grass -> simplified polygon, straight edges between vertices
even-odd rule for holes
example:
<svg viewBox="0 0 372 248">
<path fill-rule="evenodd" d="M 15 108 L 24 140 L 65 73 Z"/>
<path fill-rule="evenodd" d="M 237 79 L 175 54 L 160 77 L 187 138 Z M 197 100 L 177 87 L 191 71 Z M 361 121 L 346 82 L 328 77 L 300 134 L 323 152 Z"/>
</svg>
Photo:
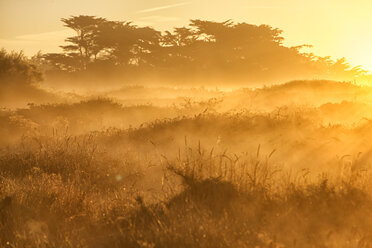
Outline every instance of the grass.
<svg viewBox="0 0 372 248">
<path fill-rule="evenodd" d="M 0 110 L 0 131 L 2 138 L 0 145 L 0 247 L 234 247 L 277 247 L 343 247 L 367 248 L 372 246 L 372 192 L 370 164 L 372 153 L 369 147 L 371 136 L 371 122 L 368 118 L 369 105 L 352 102 L 327 103 L 319 107 L 272 106 L 270 111 L 237 110 L 221 111 L 219 98 L 197 103 L 190 100 L 179 106 L 159 107 L 150 105 L 124 106 L 112 100 L 99 98 L 70 104 L 31 105 L 27 108 L 15 110 Z M 366 117 L 363 121 L 349 122 L 362 116 Z"/>
<path fill-rule="evenodd" d="M 200 144 L 194 148 L 187 145 L 171 158 L 161 156 L 155 161 L 128 154 L 115 157 L 97 142 L 94 136 L 69 137 L 64 135 L 44 139 L 26 140 L 16 149 L 1 154 L 0 161 L 1 212 L 0 241 L 3 247 L 370 247 L 372 240 L 371 192 L 367 184 L 370 174 L 364 170 L 355 170 L 339 178 L 311 175 L 301 171 L 291 172 L 272 161 L 274 151 L 265 156 L 259 148 L 254 152 L 238 156 L 230 153 L 203 149 Z M 152 191 L 143 187 L 150 177 L 152 186 L 159 191 Z"/>
</svg>

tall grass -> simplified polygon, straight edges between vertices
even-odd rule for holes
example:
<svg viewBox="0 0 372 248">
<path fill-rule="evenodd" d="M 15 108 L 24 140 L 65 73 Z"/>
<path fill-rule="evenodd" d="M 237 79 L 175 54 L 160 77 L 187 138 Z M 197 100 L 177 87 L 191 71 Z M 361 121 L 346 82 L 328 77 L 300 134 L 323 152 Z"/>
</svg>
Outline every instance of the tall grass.
<svg viewBox="0 0 372 248">
<path fill-rule="evenodd" d="M 367 171 L 357 170 L 333 181 L 325 176 L 312 176 L 302 171 L 290 172 L 280 167 L 273 158 L 274 151 L 268 154 L 262 154 L 261 148 L 239 156 L 225 151 L 206 150 L 200 144 L 194 148 L 187 144 L 172 157 L 159 156 L 157 161 L 151 161 L 128 154 L 114 157 L 107 149 L 96 143 L 94 136 L 73 137 L 58 136 L 47 139 L 35 139 L 7 153 L 2 153 L 0 158 L 1 202 L 0 242 L 2 246 L 17 247 L 370 247 L 372 234 L 371 189 L 365 186 L 365 177 L 370 177 Z M 143 179 L 150 176 L 163 192 L 153 195 L 141 187 Z M 148 167 L 150 162 L 163 173 L 156 174 Z"/>
<path fill-rule="evenodd" d="M 334 121 L 346 119 L 337 113 L 347 108 L 351 112 L 363 105 L 355 103 L 332 103 L 319 107 L 275 107 L 272 111 L 258 112 L 245 109 L 225 112 L 218 109 L 219 99 L 198 103 L 186 100 L 184 106 L 156 107 L 151 105 L 126 107 L 106 99 L 96 99 L 73 104 L 31 105 L 26 109 L 0 111 L 0 132 L 3 138 L 0 142 L 0 247 L 248 247 L 372 247 L 372 190 L 370 163 L 372 154 L 369 148 L 371 135 L 369 118 L 351 125 Z M 363 113 L 349 116 L 354 119 Z M 363 104 L 364 112 L 370 108 Z"/>
</svg>

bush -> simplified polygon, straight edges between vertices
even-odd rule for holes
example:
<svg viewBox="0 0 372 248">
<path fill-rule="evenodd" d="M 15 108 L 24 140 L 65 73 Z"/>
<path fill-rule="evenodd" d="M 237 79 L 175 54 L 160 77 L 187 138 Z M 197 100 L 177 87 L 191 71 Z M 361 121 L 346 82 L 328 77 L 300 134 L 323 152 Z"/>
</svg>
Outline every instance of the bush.
<svg viewBox="0 0 372 248">
<path fill-rule="evenodd" d="M 26 58 L 22 52 L 17 53 L 13 52 L 8 53 L 3 48 L 0 52 L 0 86 L 5 86 L 28 85 L 42 81 L 42 73 Z"/>
</svg>

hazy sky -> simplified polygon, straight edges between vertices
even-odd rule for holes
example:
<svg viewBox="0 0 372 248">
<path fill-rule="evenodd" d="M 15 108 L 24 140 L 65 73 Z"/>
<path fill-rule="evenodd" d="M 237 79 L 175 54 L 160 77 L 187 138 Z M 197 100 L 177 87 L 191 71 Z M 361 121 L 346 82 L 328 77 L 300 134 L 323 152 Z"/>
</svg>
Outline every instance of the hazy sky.
<svg viewBox="0 0 372 248">
<path fill-rule="evenodd" d="M 81 14 L 101 16 L 113 20 L 130 20 L 139 25 L 149 25 L 159 29 L 165 29 L 176 26 L 182 26 L 187 24 L 189 19 L 202 19 L 220 21 L 232 19 L 238 22 L 245 22 L 255 24 L 267 24 L 282 29 L 287 45 L 310 44 L 314 46 L 311 51 L 318 55 L 329 55 L 335 58 L 346 57 L 352 65 L 361 65 L 372 71 L 372 0 L 227 0 L 182 0 L 178 1 L 166 0 L 0 0 L 0 46 L 10 50 L 24 50 L 26 54 L 30 55 L 40 50 L 44 52 L 59 51 L 58 45 L 62 44 L 64 39 L 70 32 L 63 27 L 60 18 Z"/>
</svg>

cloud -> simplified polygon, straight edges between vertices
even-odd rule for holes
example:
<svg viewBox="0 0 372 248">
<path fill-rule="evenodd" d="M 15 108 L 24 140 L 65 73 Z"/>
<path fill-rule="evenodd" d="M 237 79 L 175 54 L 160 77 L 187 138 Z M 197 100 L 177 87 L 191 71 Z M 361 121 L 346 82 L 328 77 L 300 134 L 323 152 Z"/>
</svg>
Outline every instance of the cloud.
<svg viewBox="0 0 372 248">
<path fill-rule="evenodd" d="M 72 31 L 68 29 L 66 29 L 62 30 L 49 32 L 46 32 L 34 34 L 23 35 L 15 37 L 15 40 L 22 41 L 50 41 L 63 40 L 68 37 L 72 35 L 73 33 Z"/>
<path fill-rule="evenodd" d="M 163 10 L 177 7 L 182 6 L 188 5 L 192 3 L 190 2 L 183 2 L 175 4 L 174 4 L 162 6 L 151 8 L 142 10 L 135 12 L 138 14 L 147 13 Z"/>
<path fill-rule="evenodd" d="M 63 30 L 33 34 L 21 35 L 16 37 L 12 39 L 0 39 L 1 48 L 2 47 L 8 50 L 12 50 L 17 51 L 23 50 L 26 55 L 32 55 L 41 49 L 44 52 L 55 52 L 59 50 L 60 45 L 64 44 L 64 40 L 68 37 L 73 35 L 73 31 L 67 29 Z"/>
<path fill-rule="evenodd" d="M 274 6 L 248 6 L 248 8 L 255 9 L 271 9 L 278 8 L 280 7 Z"/>
<path fill-rule="evenodd" d="M 149 16 L 138 18 L 138 20 L 148 21 L 153 22 L 165 22 L 176 21 L 180 19 L 176 17 L 159 16 L 155 16 L 155 15 L 153 16 Z"/>
</svg>

